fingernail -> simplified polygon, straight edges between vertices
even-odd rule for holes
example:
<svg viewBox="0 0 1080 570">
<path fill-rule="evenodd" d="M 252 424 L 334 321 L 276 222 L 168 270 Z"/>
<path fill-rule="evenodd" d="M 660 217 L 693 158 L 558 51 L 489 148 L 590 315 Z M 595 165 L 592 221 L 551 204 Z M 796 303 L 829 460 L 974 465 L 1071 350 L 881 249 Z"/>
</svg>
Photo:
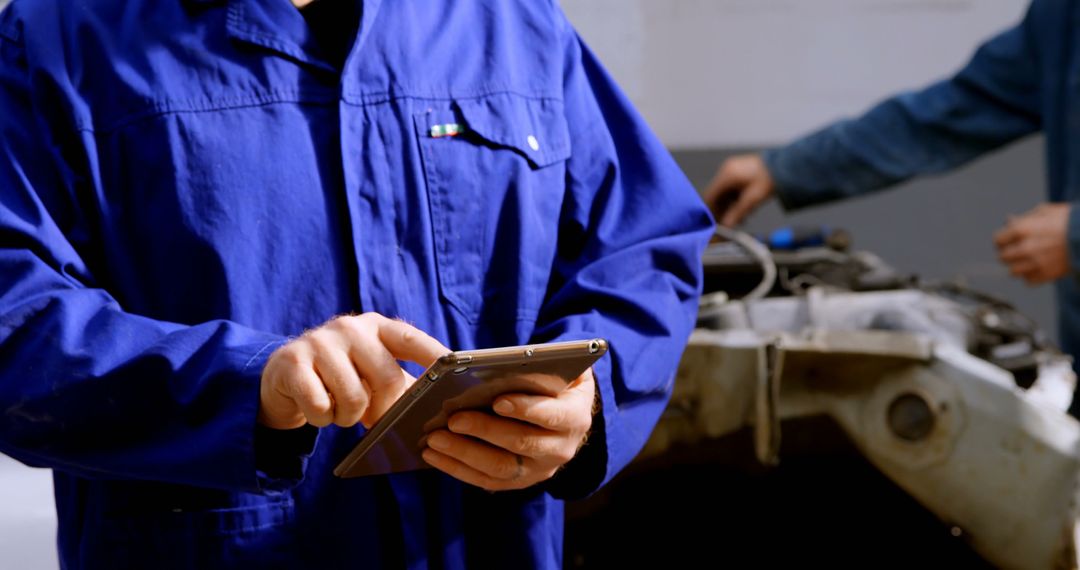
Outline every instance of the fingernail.
<svg viewBox="0 0 1080 570">
<path fill-rule="evenodd" d="M 504 399 L 495 403 L 494 408 L 495 411 L 504 414 L 512 412 L 514 409 L 514 405 L 508 400 Z"/>
<path fill-rule="evenodd" d="M 472 427 L 473 423 L 472 419 L 467 416 L 456 416 L 450 420 L 449 427 L 454 431 L 460 431 L 467 430 Z"/>
<path fill-rule="evenodd" d="M 448 447 L 449 443 L 445 434 L 435 433 L 429 437 L 427 442 L 430 447 L 439 450 L 443 450 Z"/>
</svg>

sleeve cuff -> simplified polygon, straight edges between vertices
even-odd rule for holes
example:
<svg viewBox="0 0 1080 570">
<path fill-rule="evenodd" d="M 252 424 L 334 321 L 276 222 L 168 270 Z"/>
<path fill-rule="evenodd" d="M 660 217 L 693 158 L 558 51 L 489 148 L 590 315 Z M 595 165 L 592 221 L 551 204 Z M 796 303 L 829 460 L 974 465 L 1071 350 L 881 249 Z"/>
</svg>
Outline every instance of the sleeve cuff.
<svg viewBox="0 0 1080 570">
<path fill-rule="evenodd" d="M 299 484 L 303 479 L 308 462 L 316 447 L 319 431 L 316 427 L 308 425 L 292 430 L 276 430 L 260 425 L 256 425 L 254 439 L 255 467 L 259 489 L 264 492 L 275 492 L 287 490 Z"/>
<path fill-rule="evenodd" d="M 596 385 L 596 410 L 593 417 L 593 424 L 585 443 L 572 460 L 568 463 L 550 480 L 545 485 L 545 490 L 553 497 L 564 500 L 572 500 L 584 498 L 596 491 L 604 483 L 608 469 L 607 434 L 605 427 L 603 398 L 601 394 L 602 381 L 599 376 L 602 372 L 594 366 L 594 374 Z"/>
<path fill-rule="evenodd" d="M 256 389 L 252 409 L 247 417 L 251 427 L 248 451 L 251 455 L 247 465 L 249 482 L 253 473 L 256 491 L 266 493 L 280 492 L 293 488 L 303 480 L 308 462 L 316 447 L 319 429 L 310 425 L 290 430 L 275 430 L 259 424 L 256 419 L 259 403 L 258 391 Z M 242 373 L 255 379 L 256 387 L 268 359 L 273 352 L 289 340 L 279 339 L 263 345 L 245 364 Z"/>
<path fill-rule="evenodd" d="M 1074 278 L 1080 280 L 1080 202 L 1071 202 L 1070 207 L 1067 225 L 1067 239 L 1070 265 L 1069 272 Z"/>
<path fill-rule="evenodd" d="M 791 211 L 813 203 L 812 197 L 798 190 L 796 186 L 787 181 L 788 177 L 783 165 L 782 149 L 769 149 L 762 152 L 762 158 L 770 175 L 773 180 L 775 197 L 785 211 Z"/>
</svg>

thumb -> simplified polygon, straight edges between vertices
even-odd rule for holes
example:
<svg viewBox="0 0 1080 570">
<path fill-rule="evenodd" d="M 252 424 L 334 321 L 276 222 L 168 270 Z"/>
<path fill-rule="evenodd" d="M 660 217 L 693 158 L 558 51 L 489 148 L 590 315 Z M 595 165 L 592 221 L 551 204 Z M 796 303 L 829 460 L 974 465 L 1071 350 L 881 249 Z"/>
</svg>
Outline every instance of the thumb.
<svg viewBox="0 0 1080 570">
<path fill-rule="evenodd" d="M 740 224 L 768 195 L 767 191 L 763 188 L 754 187 L 743 191 L 723 215 L 721 221 L 722 225 L 729 227 L 733 227 Z"/>
<path fill-rule="evenodd" d="M 725 162 L 718 170 L 702 195 L 705 202 L 712 207 L 728 193 L 735 192 L 745 183 L 741 178 L 734 173 L 734 169 L 730 168 L 728 162 Z"/>
</svg>

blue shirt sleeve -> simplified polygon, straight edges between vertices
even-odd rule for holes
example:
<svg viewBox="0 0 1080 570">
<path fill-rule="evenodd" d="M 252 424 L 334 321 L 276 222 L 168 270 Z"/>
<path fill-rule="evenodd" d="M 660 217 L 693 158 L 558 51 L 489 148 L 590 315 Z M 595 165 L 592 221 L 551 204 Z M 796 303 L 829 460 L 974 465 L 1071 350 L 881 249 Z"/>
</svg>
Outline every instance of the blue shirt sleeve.
<svg viewBox="0 0 1080 570">
<path fill-rule="evenodd" d="M 777 185 L 777 195 L 787 210 L 875 191 L 918 175 L 941 172 L 960 165 L 984 153 L 1041 129 L 1043 119 L 1040 90 L 1040 70 L 1033 7 L 1020 24 L 998 35 L 980 47 L 971 61 L 955 76 L 916 92 L 907 93 L 885 100 L 859 118 L 838 122 L 781 148 L 765 152 L 765 161 Z"/>
<path fill-rule="evenodd" d="M 565 104 L 573 148 L 568 164 L 568 197 L 561 214 L 558 249 L 551 282 L 536 332 L 538 341 L 602 337 L 609 340 L 610 351 L 594 368 L 601 401 L 600 411 L 586 446 L 549 488 L 554 495 L 569 499 L 590 493 L 612 477 L 641 450 L 669 398 L 678 361 L 695 322 L 702 281 L 701 255 L 714 225 L 703 203 L 669 154 L 566 21 Z"/>
<path fill-rule="evenodd" d="M 273 470 L 292 478 L 309 445 L 298 445 L 294 464 L 280 457 L 256 466 L 256 418 L 262 365 L 282 338 L 222 320 L 189 326 L 129 314 L 95 277 L 81 245 L 93 231 L 80 214 L 80 176 L 70 148 L 81 148 L 75 128 L 67 135 L 44 118 L 63 116 L 57 109 L 46 112 L 34 97 L 24 50 L 7 14 L 5 32 L 0 38 L 0 370 L 0 451 L 30 465 L 53 468 L 89 478 L 152 480 L 235 490 L 258 490 L 273 485 Z"/>
</svg>

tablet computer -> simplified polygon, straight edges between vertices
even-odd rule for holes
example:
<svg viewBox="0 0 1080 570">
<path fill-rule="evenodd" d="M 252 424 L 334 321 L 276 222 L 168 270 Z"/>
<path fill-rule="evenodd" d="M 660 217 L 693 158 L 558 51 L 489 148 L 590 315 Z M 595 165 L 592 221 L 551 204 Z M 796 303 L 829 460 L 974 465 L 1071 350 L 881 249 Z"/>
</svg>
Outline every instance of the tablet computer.
<svg viewBox="0 0 1080 570">
<path fill-rule="evenodd" d="M 469 409 L 490 411 L 495 399 L 501 394 L 522 393 L 555 396 L 607 352 L 607 343 L 602 339 L 586 340 L 452 352 L 438 359 L 363 437 L 357 445 L 333 471 L 336 476 L 345 478 L 417 470 L 431 467 L 421 458 L 428 433 L 446 426 L 449 417 L 457 411 Z"/>
</svg>

